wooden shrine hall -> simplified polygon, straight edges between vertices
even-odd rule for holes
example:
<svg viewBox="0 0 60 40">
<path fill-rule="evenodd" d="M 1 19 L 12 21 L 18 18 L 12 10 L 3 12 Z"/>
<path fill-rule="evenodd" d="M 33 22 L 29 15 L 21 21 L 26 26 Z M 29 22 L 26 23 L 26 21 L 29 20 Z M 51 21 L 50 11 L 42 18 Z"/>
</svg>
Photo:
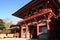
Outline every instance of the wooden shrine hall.
<svg viewBox="0 0 60 40">
<path fill-rule="evenodd" d="M 48 39 L 54 40 L 57 39 L 55 30 L 56 28 L 56 30 L 59 29 L 54 27 L 55 25 L 55 20 L 59 19 L 60 20 L 59 16 L 60 18 L 59 14 L 60 16 L 59 12 L 60 14 L 60 1 L 58 0 L 33 0 L 26 5 L 17 11 L 13 14 L 11 14 L 17 17 L 24 19 L 20 21 L 19 20 L 17 24 L 21 26 L 19 26 L 20 28 L 20 37 L 31 38 L 38 38 L 39 35 L 43 33 L 46 33 L 48 35 Z M 58 26 L 57 23 L 56 26 Z M 59 26 L 60 26 L 60 25 L 59 24 Z M 54 28 L 55 28 L 55 29 L 54 29 Z"/>
</svg>

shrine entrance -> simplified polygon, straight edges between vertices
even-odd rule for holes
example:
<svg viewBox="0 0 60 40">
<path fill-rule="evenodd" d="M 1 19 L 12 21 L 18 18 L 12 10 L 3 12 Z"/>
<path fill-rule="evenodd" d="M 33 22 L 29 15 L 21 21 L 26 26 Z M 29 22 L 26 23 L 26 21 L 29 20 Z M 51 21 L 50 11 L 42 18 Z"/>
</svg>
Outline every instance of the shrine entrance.
<svg viewBox="0 0 60 40">
<path fill-rule="evenodd" d="M 30 25 L 29 28 L 30 38 L 37 38 L 37 30 L 36 26 L 32 25 Z"/>
<path fill-rule="evenodd" d="M 32 36 L 32 38 L 37 38 L 37 29 L 35 29 L 37 28 L 33 29 Z"/>
</svg>

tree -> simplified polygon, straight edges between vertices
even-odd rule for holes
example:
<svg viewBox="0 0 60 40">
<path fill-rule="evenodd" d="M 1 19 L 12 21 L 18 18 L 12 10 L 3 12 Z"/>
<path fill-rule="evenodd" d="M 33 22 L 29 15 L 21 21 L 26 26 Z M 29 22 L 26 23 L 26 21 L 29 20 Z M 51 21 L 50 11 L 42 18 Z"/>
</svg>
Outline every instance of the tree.
<svg viewBox="0 0 60 40">
<path fill-rule="evenodd" d="M 7 23 L 5 23 L 5 27 L 6 29 L 10 28 L 11 23 L 9 22 Z"/>
<path fill-rule="evenodd" d="M 1 18 L 0 20 L 0 30 L 1 30 L 5 29 L 3 20 Z"/>
</svg>

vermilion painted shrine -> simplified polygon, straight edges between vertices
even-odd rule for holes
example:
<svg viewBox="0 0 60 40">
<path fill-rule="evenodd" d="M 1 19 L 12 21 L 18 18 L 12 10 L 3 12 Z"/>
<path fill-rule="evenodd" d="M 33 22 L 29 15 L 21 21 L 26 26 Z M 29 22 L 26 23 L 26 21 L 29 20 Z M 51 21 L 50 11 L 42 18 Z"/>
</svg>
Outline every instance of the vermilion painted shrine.
<svg viewBox="0 0 60 40">
<path fill-rule="evenodd" d="M 18 11 L 13 14 L 11 14 L 17 17 L 24 19 L 18 22 L 18 25 L 21 25 L 19 26 L 20 27 L 20 37 L 24 37 L 25 36 L 26 38 L 37 38 L 41 33 L 47 33 L 48 36 L 48 39 L 52 39 L 52 40 L 55 40 L 58 37 L 56 35 L 57 35 L 56 31 L 59 30 L 60 27 L 59 27 L 60 25 L 57 23 L 60 22 L 59 20 L 60 20 L 60 16 L 59 16 L 60 15 L 59 13 L 60 13 L 60 4 L 58 0 L 33 0 L 30 2 L 29 3 L 20 9 Z M 59 20 L 56 19 L 59 19 Z M 59 25 L 59 26 L 58 26 Z M 58 27 L 57 26 L 58 26 Z"/>
</svg>

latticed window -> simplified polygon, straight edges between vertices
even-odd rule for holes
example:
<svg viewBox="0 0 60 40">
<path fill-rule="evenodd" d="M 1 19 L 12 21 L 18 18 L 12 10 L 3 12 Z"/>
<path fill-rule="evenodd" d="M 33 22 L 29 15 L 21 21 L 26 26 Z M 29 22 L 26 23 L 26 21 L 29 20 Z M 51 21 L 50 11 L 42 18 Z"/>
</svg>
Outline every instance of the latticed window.
<svg viewBox="0 0 60 40">
<path fill-rule="evenodd" d="M 48 39 L 48 37 L 47 28 L 45 27 L 41 27 L 40 29 L 40 33 L 39 38 L 41 39 L 45 39 L 43 40 Z"/>
</svg>

